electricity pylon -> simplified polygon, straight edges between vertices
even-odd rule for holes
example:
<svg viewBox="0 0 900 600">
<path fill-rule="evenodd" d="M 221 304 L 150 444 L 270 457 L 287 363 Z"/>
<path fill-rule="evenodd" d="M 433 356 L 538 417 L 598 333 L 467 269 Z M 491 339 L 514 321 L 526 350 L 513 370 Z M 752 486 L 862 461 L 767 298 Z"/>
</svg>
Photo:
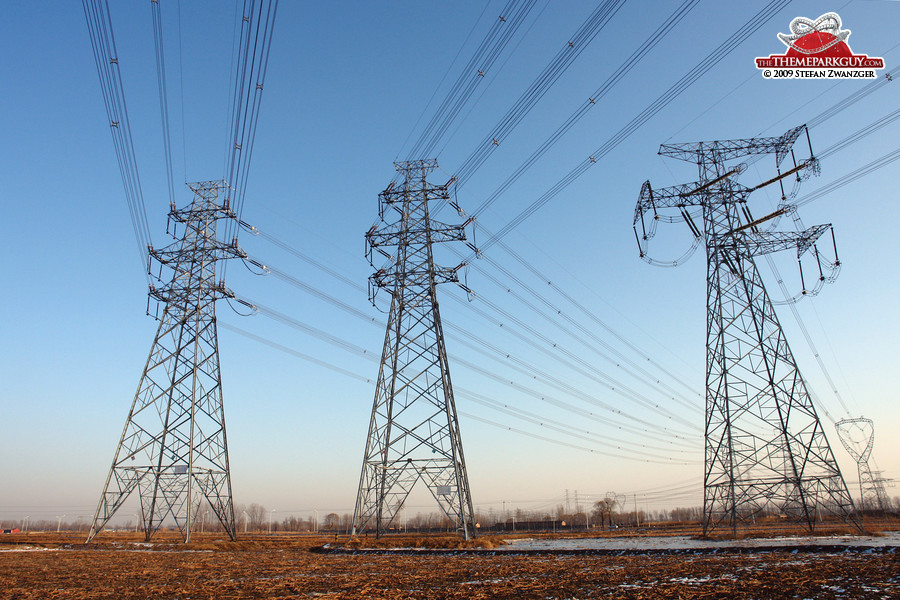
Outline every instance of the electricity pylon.
<svg viewBox="0 0 900 600">
<path fill-rule="evenodd" d="M 806 387 L 787 342 L 754 260 L 756 256 L 796 248 L 798 260 L 808 251 L 818 264 L 820 282 L 827 279 L 822 267 L 837 269 L 837 258 L 829 265 L 815 243 L 831 226 L 822 224 L 794 234 L 760 229 L 761 224 L 794 210 L 787 204 L 782 181 L 792 175 L 799 181 L 819 171 L 810 145 L 810 157 L 798 165 L 791 148 L 806 126 L 799 126 L 778 137 L 662 145 L 658 154 L 698 164 L 700 180 L 696 182 L 655 190 L 645 181 L 636 206 L 634 224 L 641 256 L 646 259 L 646 241 L 653 237 L 657 221 L 686 221 L 695 239 L 695 246 L 705 240 L 707 255 L 707 334 L 704 505 L 703 533 L 729 526 L 735 535 L 738 525 L 771 508 L 805 523 L 811 532 L 817 519 L 829 515 L 854 522 L 852 501 Z M 735 158 L 775 154 L 777 176 L 753 187 L 745 187 L 735 180 L 747 165 L 729 165 Z M 754 220 L 746 203 L 752 192 L 776 182 L 782 184 L 782 204 L 775 213 Z M 794 159 L 794 167 L 782 173 L 779 166 L 788 154 Z M 666 209 L 678 212 L 666 217 Z M 700 227 L 693 221 L 701 217 Z"/>
<path fill-rule="evenodd" d="M 159 265 L 155 276 L 161 286 L 150 285 L 149 298 L 156 301 L 159 325 L 91 526 L 89 541 L 103 528 L 133 491 L 138 490 L 141 507 L 141 520 L 147 541 L 159 529 L 165 519 L 172 516 L 186 543 L 205 500 L 231 539 L 236 536 L 225 426 L 215 310 L 216 300 L 235 296 L 216 276 L 217 261 L 246 256 L 235 240 L 225 244 L 216 238 L 217 221 L 237 218 L 226 200 L 220 203 L 218 195 L 228 187 L 222 180 L 187 184 L 194 194 L 192 203 L 182 210 L 172 206 L 168 217 L 177 241 L 162 249 L 150 249 L 150 259 Z M 173 270 L 170 282 L 163 282 L 161 278 L 163 266 Z M 160 304 L 164 305 L 161 317 L 158 312 Z M 177 234 L 180 225 L 182 229 L 180 240 Z"/>
<path fill-rule="evenodd" d="M 451 282 L 460 284 L 458 273 L 462 266 L 448 268 L 435 265 L 432 250 L 434 242 L 466 241 L 465 228 L 472 222 L 471 218 L 461 225 L 446 225 L 430 219 L 430 201 L 446 201 L 462 212 L 450 199 L 448 189 L 453 180 L 442 186 L 429 185 L 426 177 L 437 165 L 436 159 L 394 163 L 404 181 L 392 185 L 379 194 L 380 229 L 377 223 L 366 234 L 368 260 L 373 264 L 373 249 L 389 259 L 389 264 L 369 277 L 371 300 L 380 287 L 391 293 L 391 303 L 353 520 L 353 535 L 372 528 L 378 537 L 389 528 L 416 483 L 422 479 L 446 516 L 466 540 L 475 535 L 473 510 L 436 293 L 437 284 Z M 386 212 L 395 218 L 387 223 Z"/>
<path fill-rule="evenodd" d="M 851 455 L 858 465 L 860 492 L 860 510 L 876 510 L 884 512 L 891 506 L 884 484 L 884 479 L 874 473 L 869 466 L 869 459 L 873 450 L 874 442 L 874 425 L 872 419 L 861 418 L 843 419 L 835 424 L 839 437 L 847 452 Z"/>
</svg>

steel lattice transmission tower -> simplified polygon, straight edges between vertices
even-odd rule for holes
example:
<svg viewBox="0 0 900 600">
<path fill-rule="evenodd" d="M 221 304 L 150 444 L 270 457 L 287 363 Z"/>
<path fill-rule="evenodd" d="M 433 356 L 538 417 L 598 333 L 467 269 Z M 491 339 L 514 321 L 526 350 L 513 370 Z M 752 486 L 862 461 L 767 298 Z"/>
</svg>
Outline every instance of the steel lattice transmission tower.
<svg viewBox="0 0 900 600">
<path fill-rule="evenodd" d="M 465 228 L 473 218 L 460 225 L 446 225 L 433 220 L 429 212 L 433 201 L 449 202 L 462 214 L 447 192 L 453 180 L 442 186 L 429 185 L 426 177 L 437 165 L 436 159 L 394 163 L 404 181 L 392 185 L 379 194 L 379 214 L 381 221 L 366 233 L 368 259 L 372 263 L 374 249 L 389 259 L 388 265 L 370 276 L 370 294 L 372 298 L 380 287 L 391 293 L 391 303 L 353 520 L 353 535 L 372 528 L 378 536 L 386 531 L 402 507 L 408 495 L 419 480 L 424 482 L 444 513 L 467 540 L 475 535 L 473 510 L 436 293 L 437 284 L 452 282 L 460 284 L 458 273 L 462 266 L 448 268 L 435 265 L 432 245 L 439 242 L 466 241 Z"/>
<path fill-rule="evenodd" d="M 818 163 L 812 155 L 797 165 L 792 146 L 806 126 L 800 126 L 779 137 L 662 145 L 658 154 L 698 164 L 700 181 L 657 190 L 645 181 L 636 206 L 634 226 L 642 258 L 646 258 L 646 243 L 654 234 L 657 221 L 686 221 L 698 245 L 705 240 L 707 259 L 707 332 L 704 509 L 704 533 L 728 527 L 736 534 L 738 525 L 771 508 L 805 523 L 811 531 L 817 518 L 829 515 L 853 521 L 853 503 L 806 387 L 787 342 L 755 262 L 756 257 L 781 250 L 796 249 L 798 261 L 808 250 L 819 266 L 819 280 L 826 280 L 822 265 L 825 260 L 815 243 L 831 226 L 822 224 L 797 233 L 763 231 L 759 226 L 794 209 L 787 204 L 782 183 L 782 206 L 769 216 L 754 220 L 746 203 L 751 192 L 794 175 L 798 181 L 818 172 Z M 733 163 L 734 159 L 774 154 L 778 175 L 754 187 L 745 187 L 735 180 L 747 165 Z M 795 166 L 782 173 L 779 165 L 790 154 Z M 834 270 L 839 265 L 835 250 Z"/>
<path fill-rule="evenodd" d="M 158 263 L 155 277 L 161 285 L 150 285 L 149 297 L 157 302 L 158 328 L 92 523 L 89 540 L 95 536 L 136 489 L 140 496 L 142 526 L 148 541 L 168 517 L 173 518 L 185 542 L 190 541 L 191 531 L 205 501 L 228 534 L 234 540 L 235 528 L 219 361 L 215 301 L 235 296 L 217 277 L 217 264 L 224 259 L 246 256 L 234 240 L 228 244 L 217 240 L 216 231 L 219 220 L 239 220 L 226 201 L 221 202 L 218 195 L 229 186 L 221 180 L 187 184 L 195 195 L 191 204 L 181 210 L 172 205 L 168 220 L 177 241 L 162 249 L 150 248 L 151 272 Z M 161 277 L 164 267 L 173 271 L 167 283 Z M 164 306 L 160 317 L 159 306 Z"/>
<path fill-rule="evenodd" d="M 847 451 L 857 463 L 858 468 L 860 491 L 860 509 L 865 510 L 875 510 L 884 512 L 891 506 L 884 484 L 884 480 L 877 472 L 873 472 L 869 465 L 869 459 L 873 450 L 874 442 L 874 425 L 873 420 L 861 417 L 841 420 L 835 424 L 840 440 Z"/>
</svg>

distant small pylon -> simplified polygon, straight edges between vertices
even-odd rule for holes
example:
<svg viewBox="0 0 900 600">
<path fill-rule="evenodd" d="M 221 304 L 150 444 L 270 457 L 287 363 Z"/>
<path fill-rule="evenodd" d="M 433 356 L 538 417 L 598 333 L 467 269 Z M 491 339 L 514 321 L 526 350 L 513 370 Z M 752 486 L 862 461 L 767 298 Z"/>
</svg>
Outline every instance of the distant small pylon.
<svg viewBox="0 0 900 600">
<path fill-rule="evenodd" d="M 874 445 L 874 424 L 872 419 L 860 418 L 843 419 L 835 424 L 840 439 L 845 448 L 857 463 L 860 489 L 860 509 L 865 510 L 875 510 L 883 512 L 890 508 L 890 500 L 885 489 L 884 480 L 879 474 L 872 471 L 869 464 Z"/>
<path fill-rule="evenodd" d="M 382 226 L 374 225 L 366 234 L 369 261 L 373 260 L 372 251 L 376 250 L 389 259 L 389 264 L 369 277 L 372 295 L 382 288 L 391 292 L 391 304 L 353 520 L 353 535 L 372 528 L 378 537 L 390 528 L 416 482 L 423 481 L 444 513 L 466 540 L 475 535 L 474 516 L 435 287 L 446 282 L 460 283 L 458 273 L 462 265 L 452 268 L 435 266 L 431 244 L 438 242 L 465 241 L 465 228 L 472 220 L 460 225 L 445 225 L 430 219 L 430 201 L 449 201 L 448 185 L 436 186 L 427 183 L 427 175 L 438 165 L 434 159 L 396 163 L 397 170 L 405 179 L 397 185 L 392 184 L 378 196 Z M 385 221 L 386 213 L 392 214 L 397 220 Z M 393 247 L 392 253 L 384 251 L 384 247 Z"/>
</svg>

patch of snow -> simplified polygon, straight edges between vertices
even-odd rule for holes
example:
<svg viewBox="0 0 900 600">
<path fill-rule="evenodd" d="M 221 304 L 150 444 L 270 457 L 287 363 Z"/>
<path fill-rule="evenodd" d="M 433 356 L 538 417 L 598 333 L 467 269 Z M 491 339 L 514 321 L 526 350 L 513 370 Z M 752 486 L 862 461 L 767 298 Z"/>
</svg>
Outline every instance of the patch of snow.
<svg viewBox="0 0 900 600">
<path fill-rule="evenodd" d="M 575 550 L 639 551 L 644 550 L 709 550 L 733 548 L 817 546 L 850 546 L 870 548 L 900 546 L 900 532 L 889 532 L 882 536 L 817 536 L 756 538 L 718 541 L 694 539 L 688 536 L 650 536 L 603 538 L 582 538 L 548 539 L 528 538 L 504 540 L 507 544 L 496 549 L 498 552 L 528 550 L 566 551 Z"/>
</svg>

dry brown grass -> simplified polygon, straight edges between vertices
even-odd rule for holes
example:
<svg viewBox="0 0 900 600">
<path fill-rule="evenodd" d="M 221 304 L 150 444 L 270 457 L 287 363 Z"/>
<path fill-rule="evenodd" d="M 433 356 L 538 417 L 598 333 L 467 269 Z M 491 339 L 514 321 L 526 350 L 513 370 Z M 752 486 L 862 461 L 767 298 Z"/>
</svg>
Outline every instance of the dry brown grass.
<svg viewBox="0 0 900 600">
<path fill-rule="evenodd" d="M 798 554 L 791 553 L 609 556 L 499 555 L 322 555 L 304 549 L 334 540 L 319 536 L 275 536 L 229 544 L 210 536 L 198 536 L 198 541 L 188 546 L 159 542 L 152 549 L 134 545 L 135 539 L 104 540 L 95 545 L 73 544 L 67 539 L 44 539 L 48 551 L 0 552 L 0 597 L 12 600 L 86 600 L 189 599 L 243 600 L 267 598 L 293 600 L 312 598 L 393 600 L 402 599 L 590 599 L 733 598 L 737 599 L 850 598 L 863 600 L 898 597 L 899 555 L 876 553 Z"/>
<path fill-rule="evenodd" d="M 848 598 L 865 600 L 900 597 L 900 553 L 815 553 L 767 552 L 759 554 L 722 554 L 595 556 L 457 554 L 443 555 L 337 555 L 312 553 L 308 550 L 326 544 L 348 545 L 347 536 L 297 535 L 250 535 L 232 543 L 214 534 L 195 535 L 191 545 L 180 544 L 176 535 L 163 534 L 148 547 L 137 534 L 104 533 L 92 544 L 84 544 L 84 534 L 50 534 L 0 536 L 0 551 L 27 546 L 46 550 L 0 552 L 0 598 L 15 600 L 75 599 L 79 600 L 196 599 L 304 599 L 314 597 L 330 599 L 472 599 L 504 598 L 529 599 L 599 598 L 643 600 L 667 598 L 733 598 L 737 599 Z M 452 536 L 384 536 L 376 547 L 459 548 L 462 541 Z M 483 537 L 484 549 L 502 539 Z M 603 535 L 621 536 L 620 530 Z"/>
</svg>

